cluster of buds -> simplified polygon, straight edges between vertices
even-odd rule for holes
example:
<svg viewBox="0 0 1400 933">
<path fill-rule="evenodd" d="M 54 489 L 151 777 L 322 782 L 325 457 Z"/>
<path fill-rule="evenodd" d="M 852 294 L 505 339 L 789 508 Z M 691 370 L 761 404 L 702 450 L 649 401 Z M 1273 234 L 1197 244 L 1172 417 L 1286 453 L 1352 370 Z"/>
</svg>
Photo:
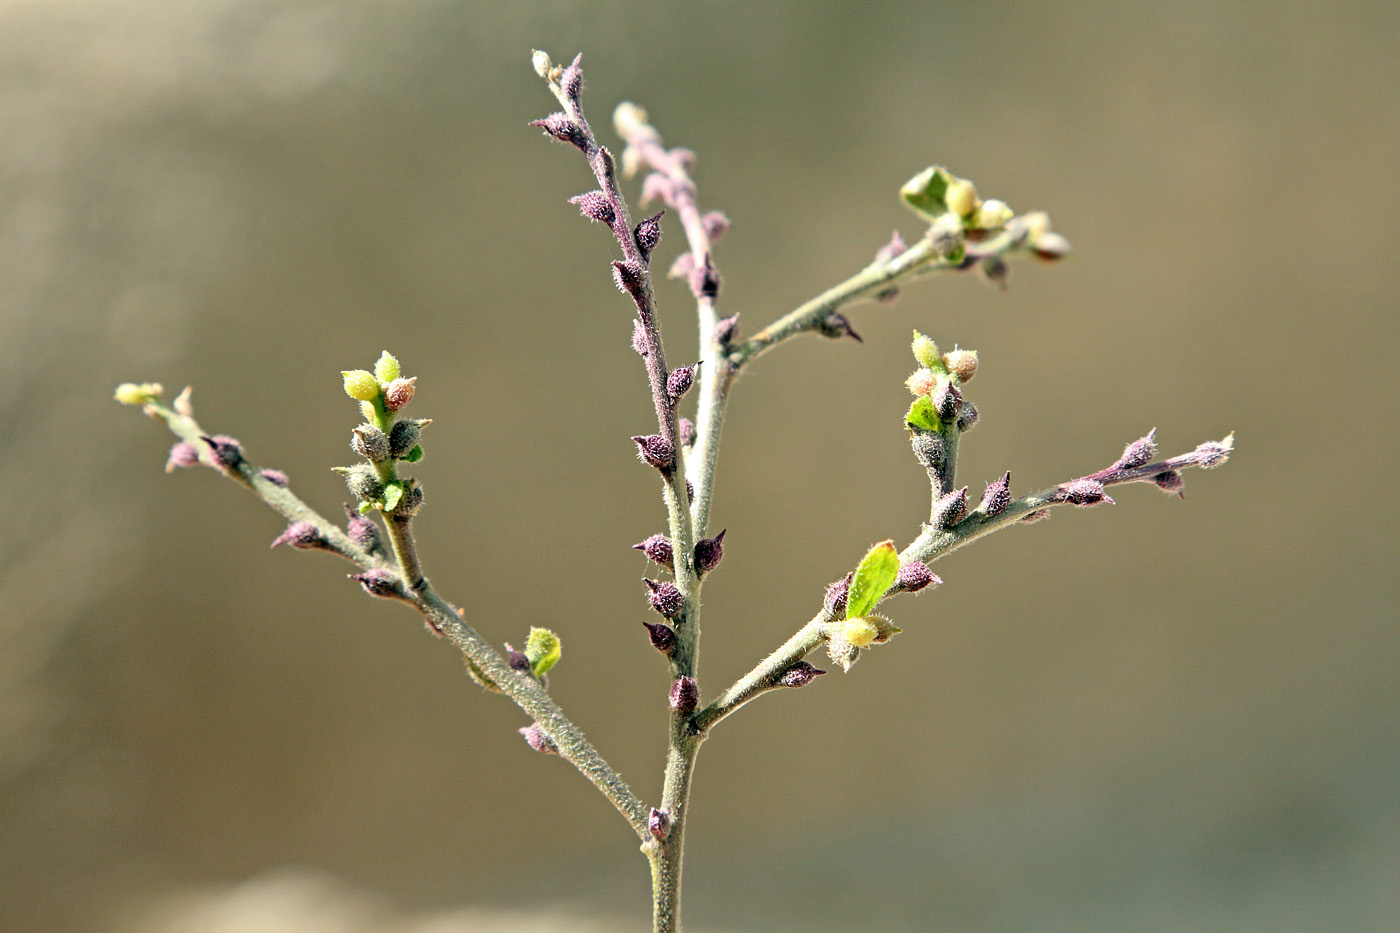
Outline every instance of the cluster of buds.
<svg viewBox="0 0 1400 933">
<path fill-rule="evenodd" d="M 978 419 L 978 411 L 972 403 L 964 398 L 961 387 L 975 376 L 978 366 L 977 352 L 958 348 L 944 354 L 930 337 L 915 331 L 911 348 L 920 366 L 905 382 L 915 399 L 906 415 L 906 424 L 911 436 L 911 446 L 916 457 L 929 473 L 931 480 L 940 484 L 948 468 L 947 453 L 949 444 L 957 435 L 973 427 Z"/>
<path fill-rule="evenodd" d="M 402 377 L 399 361 L 385 350 L 372 370 L 342 371 L 343 386 L 347 395 L 359 402 L 364 422 L 353 429 L 350 447 L 367 462 L 350 467 L 333 468 L 345 479 L 348 488 L 358 501 L 360 514 L 378 509 L 398 520 L 410 519 L 422 504 L 423 495 L 416 481 L 398 479 L 394 466 L 395 461 L 416 462 L 422 458 L 423 450 L 419 442 L 422 428 L 431 423 L 430 419 L 405 419 L 399 414 L 414 397 L 416 377 Z"/>
</svg>

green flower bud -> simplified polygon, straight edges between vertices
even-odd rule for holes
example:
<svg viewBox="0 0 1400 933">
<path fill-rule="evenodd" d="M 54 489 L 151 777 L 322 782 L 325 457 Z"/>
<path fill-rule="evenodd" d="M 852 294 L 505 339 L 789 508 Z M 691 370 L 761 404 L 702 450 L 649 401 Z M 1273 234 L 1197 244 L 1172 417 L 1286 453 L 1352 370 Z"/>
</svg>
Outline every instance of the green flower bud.
<svg viewBox="0 0 1400 933">
<path fill-rule="evenodd" d="M 155 400 L 163 391 L 163 387 L 158 383 L 144 383 L 139 385 L 132 383 L 124 383 L 118 386 L 114 394 L 114 399 L 124 405 L 145 405 Z"/>
<path fill-rule="evenodd" d="M 375 365 L 374 376 L 380 383 L 388 383 L 400 377 L 400 365 L 398 360 L 385 349 Z"/>
<path fill-rule="evenodd" d="M 943 366 L 939 349 L 933 339 L 915 330 L 911 350 L 921 365 L 936 372 L 942 372 Z"/>
<path fill-rule="evenodd" d="M 555 633 L 542 627 L 532 627 L 527 638 L 525 649 L 525 655 L 530 664 L 532 674 L 537 678 L 541 677 L 546 673 L 559 661 L 562 651 L 561 641 Z"/>
<path fill-rule="evenodd" d="M 342 371 L 345 393 L 352 398 L 362 402 L 372 402 L 380 396 L 380 387 L 378 381 L 373 374 L 365 370 Z"/>
<path fill-rule="evenodd" d="M 1001 200 L 991 199 L 983 202 L 972 215 L 971 226 L 976 229 L 987 230 L 1001 227 L 1014 216 L 1014 212 Z"/>
<path fill-rule="evenodd" d="M 981 205 L 974 184 L 968 180 L 954 177 L 949 183 L 944 196 L 944 200 L 949 210 L 960 217 L 967 218 L 974 214 Z"/>
</svg>

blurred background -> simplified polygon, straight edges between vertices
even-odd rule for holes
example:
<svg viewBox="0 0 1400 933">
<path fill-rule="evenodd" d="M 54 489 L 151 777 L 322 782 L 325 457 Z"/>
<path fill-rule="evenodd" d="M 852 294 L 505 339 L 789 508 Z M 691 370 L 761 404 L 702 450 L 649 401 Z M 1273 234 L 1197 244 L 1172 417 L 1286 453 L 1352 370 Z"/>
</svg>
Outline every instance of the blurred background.
<svg viewBox="0 0 1400 933">
<path fill-rule="evenodd" d="M 110 396 L 119 381 L 190 385 L 204 427 L 233 435 L 326 515 L 339 513 L 354 410 L 337 376 L 391 348 L 419 379 L 416 416 L 430 418 L 419 534 L 430 577 L 497 644 L 546 624 L 564 637 L 553 693 L 645 801 L 659 798 L 668 679 L 643 634 L 645 558 L 628 546 L 664 527 L 656 481 L 626 439 L 655 423 L 630 336 L 629 306 L 609 282 L 613 243 L 564 200 L 593 186 L 582 159 L 525 124 L 555 109 L 529 53 L 584 54 L 588 114 L 606 142 L 618 100 L 643 103 L 668 143 L 696 149 L 701 203 L 734 221 L 718 252 L 725 310 L 749 333 L 866 264 L 894 227 L 918 236 L 895 191 L 923 166 L 940 162 L 1018 210 L 1045 208 L 1078 253 L 1056 267 L 1017 262 L 1005 294 L 972 276 L 927 281 L 850 314 L 865 343 L 804 338 L 759 361 L 740 384 L 727 427 L 712 530 L 727 528 L 726 561 L 707 586 L 702 691 L 711 697 L 791 633 L 873 541 L 916 535 L 928 489 L 901 427 L 912 328 L 981 352 L 980 425 L 962 446 L 961 476 L 975 494 L 1006 469 L 1020 493 L 1099 469 L 1154 425 L 1166 455 L 1236 430 L 1239 451 L 1224 470 L 1187 474 L 1184 502 L 1139 485 L 1115 493 L 1119 504 L 995 536 L 936 565 L 943 588 L 889 605 L 904 634 L 845 674 L 757 703 L 715 731 L 698 767 L 686 869 L 687 921 L 698 931 L 1393 930 L 1400 922 L 1400 632 L 1397 627 L 1395 460 L 1400 8 L 1392 3 L 675 3 L 2 0 L 0 4 L 0 332 L 9 487 L 0 600 L 0 927 L 8 931 L 644 930 L 648 923 L 648 870 L 625 823 L 568 765 L 527 749 L 519 710 L 467 683 L 459 656 L 402 608 L 368 601 L 333 558 L 266 547 L 283 523 L 248 495 L 209 471 L 162 473 L 170 436 Z M 692 304 L 683 286 L 664 281 L 658 289 L 671 361 L 696 357 Z M 662 271 L 684 244 L 671 223 L 657 255 Z"/>
</svg>

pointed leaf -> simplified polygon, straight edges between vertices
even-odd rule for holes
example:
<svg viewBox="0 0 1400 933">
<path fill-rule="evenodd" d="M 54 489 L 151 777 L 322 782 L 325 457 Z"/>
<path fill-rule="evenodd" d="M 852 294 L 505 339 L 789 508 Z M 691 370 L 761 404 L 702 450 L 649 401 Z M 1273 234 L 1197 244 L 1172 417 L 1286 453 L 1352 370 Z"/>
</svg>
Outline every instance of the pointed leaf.
<svg viewBox="0 0 1400 933">
<path fill-rule="evenodd" d="M 846 619 L 853 619 L 868 615 L 897 580 L 899 568 L 899 557 L 892 541 L 885 541 L 872 548 L 856 568 L 850 587 L 847 603 Z"/>
<path fill-rule="evenodd" d="M 925 395 L 918 398 L 913 402 L 906 416 L 906 422 L 910 427 L 927 431 L 938 431 L 942 430 L 942 424 L 936 412 L 930 396 Z"/>
<path fill-rule="evenodd" d="M 392 482 L 386 485 L 382 499 L 383 503 L 382 509 L 387 512 L 393 511 L 397 506 L 404 493 L 404 485 L 400 482 Z"/>
<path fill-rule="evenodd" d="M 421 445 L 416 445 L 401 458 L 404 462 L 411 463 L 415 463 L 419 461 L 423 458 L 423 450 Z"/>
<path fill-rule="evenodd" d="M 557 635 L 548 629 L 537 627 L 532 627 L 526 640 L 525 651 L 526 658 L 530 662 L 532 675 L 539 679 L 560 660 L 563 645 Z"/>
<path fill-rule="evenodd" d="M 947 211 L 945 196 L 952 177 L 943 167 L 934 166 L 926 169 L 908 181 L 900 190 L 901 197 L 912 210 L 931 221 Z"/>
</svg>

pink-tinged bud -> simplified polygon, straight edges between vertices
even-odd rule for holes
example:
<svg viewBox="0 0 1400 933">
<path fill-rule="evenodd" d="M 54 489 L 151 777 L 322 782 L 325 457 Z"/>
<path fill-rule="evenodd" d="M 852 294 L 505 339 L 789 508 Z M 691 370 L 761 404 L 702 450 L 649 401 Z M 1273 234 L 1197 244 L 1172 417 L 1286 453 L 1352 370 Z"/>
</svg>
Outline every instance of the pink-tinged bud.
<svg viewBox="0 0 1400 933">
<path fill-rule="evenodd" d="M 384 404 L 386 409 L 390 411 L 398 411 L 407 405 L 414 398 L 416 377 L 400 378 L 393 379 L 384 390 Z"/>
<path fill-rule="evenodd" d="M 963 404 L 962 394 L 951 380 L 945 377 L 939 379 L 930 399 L 940 419 L 945 422 L 955 422 Z"/>
<path fill-rule="evenodd" d="M 723 530 L 714 538 L 702 539 L 697 542 L 694 549 L 694 555 L 695 567 L 698 574 L 705 574 L 714 569 L 720 562 L 723 556 L 723 549 L 722 542 L 727 530 Z"/>
<path fill-rule="evenodd" d="M 357 454 L 374 463 L 382 462 L 389 458 L 390 446 L 389 437 L 381 430 L 373 425 L 367 423 L 360 425 L 353 429 L 352 434 L 351 447 Z"/>
<path fill-rule="evenodd" d="M 895 584 L 895 588 L 901 591 L 913 593 L 918 592 L 931 585 L 941 585 L 941 579 L 929 569 L 927 565 L 919 561 L 912 561 L 901 564 Z"/>
<path fill-rule="evenodd" d="M 932 370 L 925 368 L 919 368 L 906 381 L 906 386 L 915 397 L 930 395 L 936 390 L 939 378 Z"/>
<path fill-rule="evenodd" d="M 236 471 L 236 467 L 243 459 L 243 454 L 240 443 L 234 438 L 224 435 L 200 436 L 208 447 L 212 459 L 216 465 L 230 472 Z"/>
<path fill-rule="evenodd" d="M 979 417 L 979 413 L 976 407 L 969 401 L 964 398 L 961 409 L 956 420 L 956 426 L 960 432 L 964 432 L 968 430 L 976 424 Z"/>
<path fill-rule="evenodd" d="M 526 727 L 522 727 L 517 730 L 524 738 L 531 748 L 543 754 L 558 755 L 557 745 L 548 737 L 537 722 Z"/>
<path fill-rule="evenodd" d="M 652 608 L 664 617 L 673 620 L 681 611 L 683 607 L 683 597 L 680 591 L 673 583 L 657 581 L 645 578 L 643 581 L 648 588 L 648 600 Z"/>
<path fill-rule="evenodd" d="M 661 235 L 660 219 L 665 212 L 661 211 L 654 215 L 639 222 L 634 231 L 635 240 L 644 258 L 648 258 L 659 242 Z"/>
<path fill-rule="evenodd" d="M 282 488 L 287 488 L 289 481 L 285 472 L 271 468 L 263 468 L 258 471 L 258 476 L 275 486 Z"/>
<path fill-rule="evenodd" d="M 644 300 L 646 275 L 645 267 L 639 263 L 628 260 L 612 261 L 614 282 L 619 289 L 632 297 L 639 303 Z"/>
<path fill-rule="evenodd" d="M 648 814 L 648 832 L 659 841 L 664 841 L 669 835 L 671 827 L 671 818 L 667 812 L 653 807 Z"/>
<path fill-rule="evenodd" d="M 532 666 L 525 652 L 519 650 L 509 643 L 503 644 L 506 651 L 506 659 L 509 667 L 518 672 L 527 673 L 531 671 Z"/>
<path fill-rule="evenodd" d="M 181 468 L 189 468 L 199 464 L 199 453 L 193 445 L 185 441 L 181 441 L 176 443 L 171 447 L 165 467 L 165 471 L 169 473 Z"/>
<path fill-rule="evenodd" d="M 941 437 L 937 432 L 921 430 L 914 430 L 911 434 L 911 447 L 918 461 L 929 471 L 936 471 L 942 468 L 945 457 L 944 443 Z"/>
<path fill-rule="evenodd" d="M 354 543 L 367 552 L 372 554 L 383 550 L 378 527 L 373 521 L 361 515 L 348 504 L 343 504 L 347 517 L 346 534 Z"/>
<path fill-rule="evenodd" d="M 692 270 L 688 278 L 688 283 L 693 295 L 697 298 L 716 298 L 720 292 L 721 278 L 708 253 L 707 252 L 703 263 Z"/>
<path fill-rule="evenodd" d="M 786 687 L 799 688 L 805 686 L 818 676 L 826 673 L 826 671 L 815 667 L 806 661 L 798 661 L 786 670 L 779 676 L 778 683 Z"/>
<path fill-rule="evenodd" d="M 1056 500 L 1072 504 L 1078 507 L 1089 507 L 1103 503 L 1114 504 L 1114 500 L 1106 495 L 1103 484 L 1095 480 L 1082 478 L 1060 485 L 1055 494 Z"/>
<path fill-rule="evenodd" d="M 327 547 L 328 541 L 316 526 L 308 521 L 298 521 L 289 524 L 282 534 L 273 540 L 270 546 L 274 548 L 280 544 L 285 544 L 300 549 L 321 549 Z"/>
<path fill-rule="evenodd" d="M 1176 471 L 1167 471 L 1156 476 L 1153 480 L 1157 487 L 1168 493 L 1184 498 L 1184 482 L 1180 473 Z"/>
<path fill-rule="evenodd" d="M 695 161 L 695 154 L 692 150 L 682 147 L 674 147 L 668 151 L 668 155 L 676 161 L 682 169 L 688 172 L 694 167 Z"/>
<path fill-rule="evenodd" d="M 586 153 L 588 149 L 588 139 L 581 126 L 567 115 L 561 112 L 557 112 L 543 119 L 531 121 L 529 125 L 541 128 L 545 133 L 562 142 L 566 142 L 575 146 Z"/>
<path fill-rule="evenodd" d="M 669 568 L 673 566 L 673 552 L 670 540 L 666 535 L 656 534 L 632 546 L 635 549 L 641 550 L 650 561 Z"/>
<path fill-rule="evenodd" d="M 1144 465 L 1150 462 L 1156 454 L 1157 448 L 1155 441 L 1155 427 L 1149 434 L 1127 445 L 1118 461 L 1114 464 L 1114 468 L 1121 469 L 1128 469 Z"/>
<path fill-rule="evenodd" d="M 558 79 L 560 88 L 564 95 L 571 100 L 577 100 L 581 92 L 582 87 L 581 52 L 575 58 L 570 65 L 561 72 Z"/>
<path fill-rule="evenodd" d="M 406 594 L 403 585 L 399 577 L 391 571 L 379 567 L 360 574 L 349 575 L 349 579 L 358 582 L 367 593 L 375 597 L 406 599 Z"/>
<path fill-rule="evenodd" d="M 1026 524 L 1033 524 L 1050 518 L 1052 513 L 1050 509 L 1044 508 L 1032 512 L 1022 517 L 1019 521 Z"/>
<path fill-rule="evenodd" d="M 720 319 L 716 323 L 713 336 L 716 343 L 722 347 L 726 347 L 733 343 L 737 334 L 739 315 L 737 313 L 728 317 Z"/>
<path fill-rule="evenodd" d="M 431 419 L 406 419 L 395 422 L 388 435 L 389 449 L 389 456 L 396 458 L 401 458 L 408 454 L 413 448 L 419 444 L 421 429 L 431 423 Z"/>
<path fill-rule="evenodd" d="M 1035 238 L 1032 248 L 1033 253 L 1039 258 L 1046 261 L 1056 261 L 1069 254 L 1072 250 L 1070 242 L 1061 234 L 1051 231 L 1045 231 Z"/>
<path fill-rule="evenodd" d="M 664 472 L 669 471 L 674 466 L 674 450 L 670 442 L 663 435 L 643 435 L 630 438 L 638 445 L 638 456 L 645 463 Z"/>
<path fill-rule="evenodd" d="M 843 617 L 846 610 L 851 580 L 854 574 L 848 573 L 845 577 L 828 585 L 824 594 L 823 613 L 832 619 Z"/>
<path fill-rule="evenodd" d="M 1221 442 L 1207 442 L 1199 445 L 1193 453 L 1197 465 L 1203 469 L 1211 469 L 1226 463 L 1233 448 L 1233 433 Z"/>
<path fill-rule="evenodd" d="M 647 334 L 644 326 L 640 320 L 633 318 L 632 346 L 635 352 L 644 357 L 648 356 L 648 351 Z"/>
<path fill-rule="evenodd" d="M 832 313 L 817 323 L 816 330 L 823 336 L 833 339 L 838 339 L 844 337 L 849 337 L 859 342 L 863 342 L 862 338 L 854 331 L 849 321 L 842 313 Z"/>
<path fill-rule="evenodd" d="M 990 516 L 998 515 L 1006 509 L 1011 500 L 1009 485 L 1010 475 L 1008 471 L 999 479 L 987 485 L 979 510 Z"/>
<path fill-rule="evenodd" d="M 692 386 L 697 363 L 693 366 L 681 367 L 675 369 L 668 375 L 666 383 L 666 394 L 673 404 L 681 398 Z"/>
<path fill-rule="evenodd" d="M 960 384 L 964 385 L 974 377 L 978 368 L 978 355 L 976 351 L 957 348 L 944 354 L 942 360 L 945 367 L 950 373 L 957 376 Z"/>
<path fill-rule="evenodd" d="M 947 528 L 958 523 L 966 516 L 967 506 L 967 486 L 939 498 L 935 504 L 932 517 L 932 522 L 936 527 Z"/>
<path fill-rule="evenodd" d="M 697 431 L 694 422 L 687 418 L 681 418 L 678 422 L 678 429 L 679 439 L 683 447 L 689 447 L 694 444 L 697 437 Z"/>
<path fill-rule="evenodd" d="M 683 676 L 673 682 L 669 696 L 669 704 L 672 709 L 683 714 L 692 712 L 697 708 L 699 700 L 698 683 L 693 677 Z"/>
<path fill-rule="evenodd" d="M 730 221 L 726 214 L 719 211 L 711 211 L 704 214 L 701 219 L 707 237 L 712 244 L 718 241 L 730 228 Z"/>
<path fill-rule="evenodd" d="M 887 263 L 907 251 L 907 246 L 898 230 L 895 229 L 889 242 L 878 250 L 875 255 L 875 263 L 880 264 Z"/>
<path fill-rule="evenodd" d="M 669 656 L 673 651 L 676 641 L 675 631 L 663 624 L 642 622 L 648 631 L 649 639 L 653 648 Z"/>
<path fill-rule="evenodd" d="M 661 201 L 674 206 L 671 182 L 662 172 L 651 172 L 643 180 L 641 188 L 640 202 L 644 205 L 657 201 Z"/>
<path fill-rule="evenodd" d="M 688 279 L 695 268 L 694 255 L 688 251 L 682 253 L 674 260 L 667 273 L 668 278 L 677 279 Z"/>
</svg>

